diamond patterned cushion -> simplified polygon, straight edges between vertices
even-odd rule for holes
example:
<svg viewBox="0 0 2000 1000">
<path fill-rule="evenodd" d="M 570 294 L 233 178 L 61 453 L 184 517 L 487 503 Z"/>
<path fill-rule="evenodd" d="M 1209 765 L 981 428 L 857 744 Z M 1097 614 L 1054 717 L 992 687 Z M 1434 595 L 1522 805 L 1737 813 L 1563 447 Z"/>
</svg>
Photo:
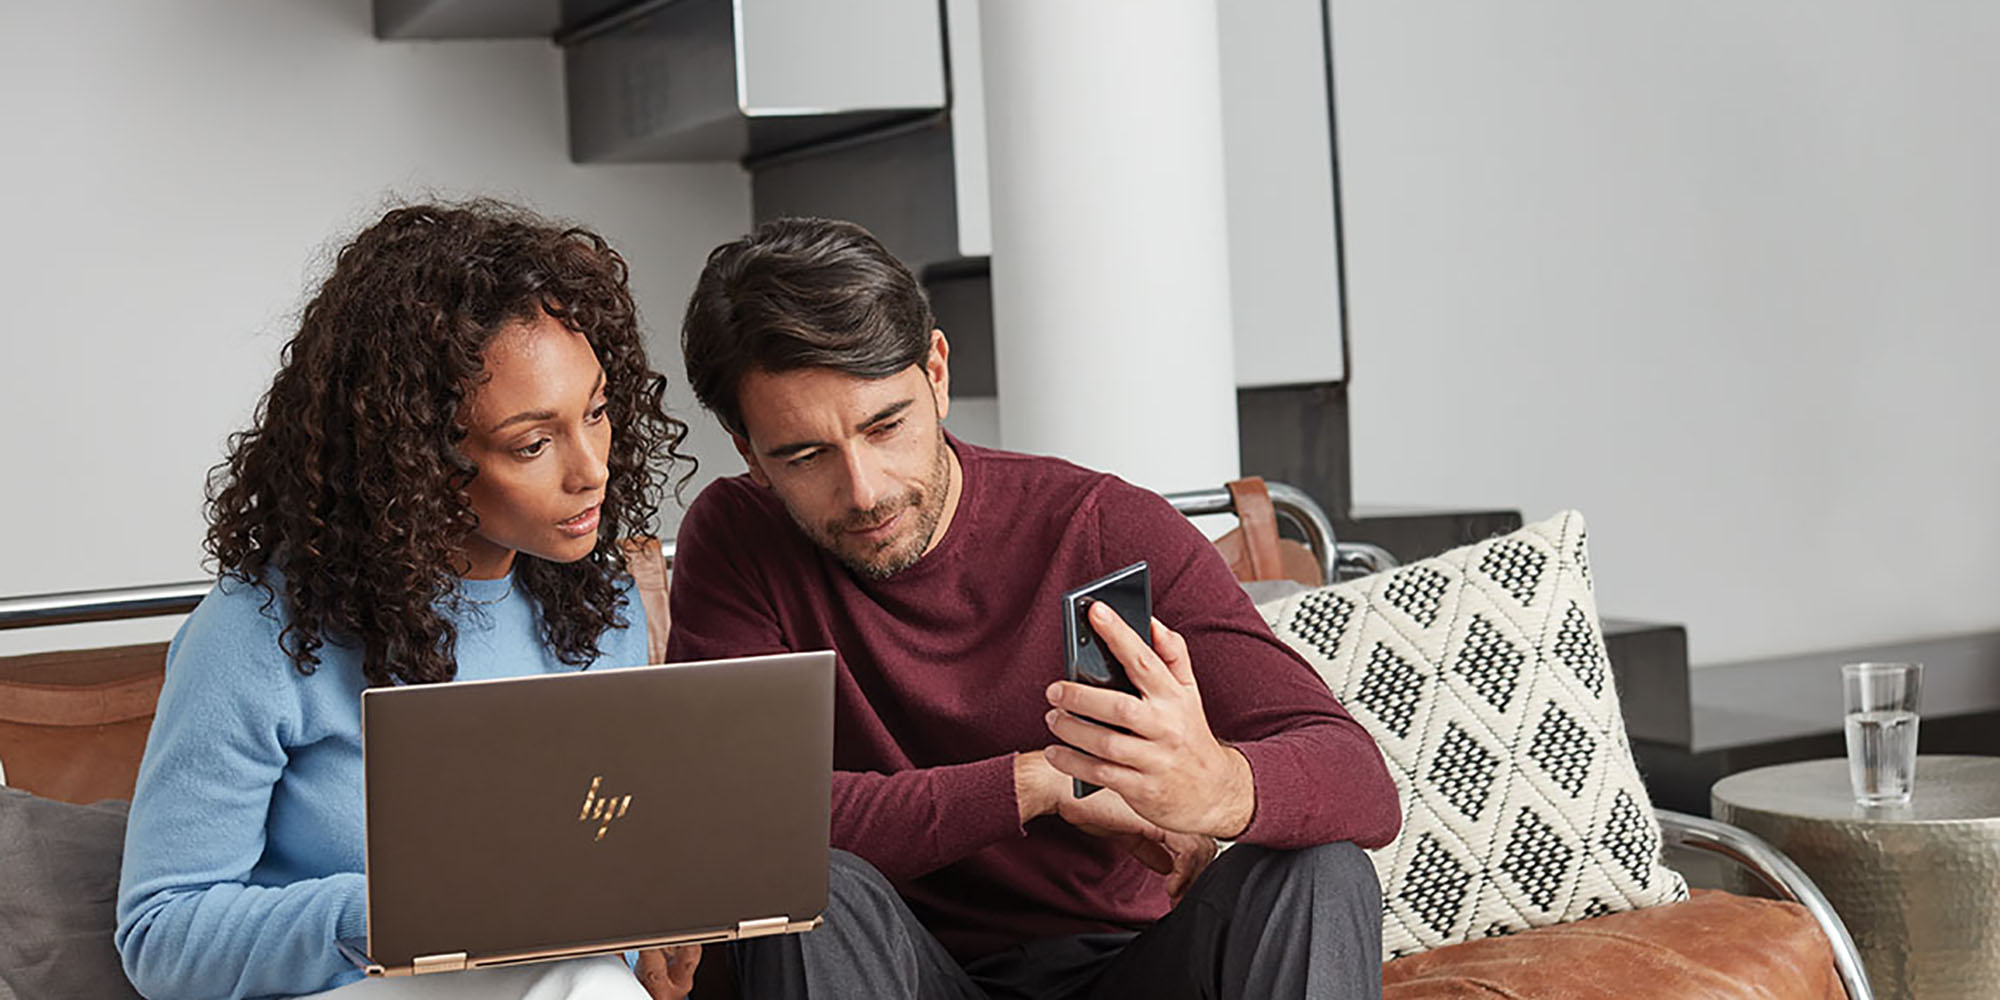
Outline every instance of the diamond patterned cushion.
<svg viewBox="0 0 2000 1000">
<path fill-rule="evenodd" d="M 1661 835 L 1630 753 L 1594 603 L 1581 514 L 1566 512 L 1538 525 L 1368 578 L 1314 590 L 1260 606 L 1276 633 L 1300 651 L 1381 745 L 1402 797 L 1406 824 L 1397 840 L 1373 854 L 1383 886 L 1385 954 L 1396 958 L 1453 943 L 1684 899 L 1688 894 L 1682 878 L 1659 863 Z"/>
</svg>

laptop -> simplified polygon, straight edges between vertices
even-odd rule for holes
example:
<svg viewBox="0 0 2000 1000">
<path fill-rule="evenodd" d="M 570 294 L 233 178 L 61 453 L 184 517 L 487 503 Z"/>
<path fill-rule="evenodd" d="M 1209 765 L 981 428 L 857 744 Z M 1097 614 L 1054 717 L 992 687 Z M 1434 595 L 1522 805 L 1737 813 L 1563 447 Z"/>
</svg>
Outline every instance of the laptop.
<svg viewBox="0 0 2000 1000">
<path fill-rule="evenodd" d="M 823 651 L 483 681 L 368 689 L 362 699 L 366 813 L 367 939 L 339 943 L 343 953 L 371 976 L 398 976 L 500 966 L 811 930 L 820 923 L 827 899 L 834 653 Z"/>
</svg>

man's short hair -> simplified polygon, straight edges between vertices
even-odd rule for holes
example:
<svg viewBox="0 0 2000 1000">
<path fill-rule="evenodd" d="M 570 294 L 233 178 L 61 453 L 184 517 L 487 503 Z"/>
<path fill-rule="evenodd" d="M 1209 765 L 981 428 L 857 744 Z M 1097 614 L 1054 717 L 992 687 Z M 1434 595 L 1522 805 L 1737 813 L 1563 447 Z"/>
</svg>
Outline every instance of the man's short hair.
<svg viewBox="0 0 2000 1000">
<path fill-rule="evenodd" d="M 913 274 L 870 233 L 854 223 L 814 218 L 783 218 L 762 224 L 746 237 L 718 247 L 710 254 L 688 304 L 682 327 L 682 347 L 689 383 L 698 400 L 734 434 L 745 434 L 738 395 L 741 379 L 755 369 L 775 373 L 811 367 L 831 368 L 863 378 L 884 378 L 925 361 L 935 320 L 926 297 Z"/>
</svg>

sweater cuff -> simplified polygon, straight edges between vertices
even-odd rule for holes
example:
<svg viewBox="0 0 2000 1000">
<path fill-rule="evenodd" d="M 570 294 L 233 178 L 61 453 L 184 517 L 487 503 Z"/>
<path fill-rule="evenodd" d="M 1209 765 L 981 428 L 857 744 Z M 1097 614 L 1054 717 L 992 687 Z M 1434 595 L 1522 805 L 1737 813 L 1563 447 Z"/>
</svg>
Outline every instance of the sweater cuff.
<svg viewBox="0 0 2000 1000">
<path fill-rule="evenodd" d="M 1295 749 L 1273 740 L 1231 744 L 1244 757 L 1250 768 L 1255 799 L 1251 821 L 1234 840 L 1288 850 L 1309 845 L 1307 829 L 1311 824 L 1315 794 L 1294 778 L 1298 773 Z M 1328 795 L 1332 790 L 1321 790 L 1319 795 Z"/>
<path fill-rule="evenodd" d="M 336 877 L 341 880 L 335 895 L 337 910 L 334 930 L 336 941 L 360 941 L 365 939 L 367 934 L 367 901 L 365 876 L 358 873 L 349 873 Z"/>
<path fill-rule="evenodd" d="M 951 815 L 941 828 L 965 836 L 967 851 L 1001 840 L 1023 835 L 1015 783 L 1014 754 L 1003 755 L 947 768 L 940 801 L 948 803 Z"/>
</svg>

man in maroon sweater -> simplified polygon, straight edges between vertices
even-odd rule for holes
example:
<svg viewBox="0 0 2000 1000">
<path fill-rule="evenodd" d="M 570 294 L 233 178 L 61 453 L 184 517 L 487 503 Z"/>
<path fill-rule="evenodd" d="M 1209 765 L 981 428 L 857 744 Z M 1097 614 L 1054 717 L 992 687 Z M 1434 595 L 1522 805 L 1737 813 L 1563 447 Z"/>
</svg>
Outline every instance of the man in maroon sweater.
<svg viewBox="0 0 2000 1000">
<path fill-rule="evenodd" d="M 682 343 L 692 388 L 732 435 L 749 471 L 705 488 L 681 522 L 672 586 L 671 660 L 830 648 L 837 652 L 832 901 L 821 931 L 743 946 L 736 955 L 747 995 L 919 997 L 1378 997 L 1381 901 L 1372 866 L 1359 848 L 1383 845 L 1399 828 L 1399 803 L 1376 746 L 1301 659 L 1274 638 L 1208 541 L 1156 494 L 1059 460 L 978 448 L 946 435 L 949 347 L 911 273 L 858 226 L 821 220 L 780 220 L 712 253 L 686 311 Z M 1140 698 L 1064 682 L 1059 594 L 1142 558 L 1151 564 L 1156 620 L 1143 638 L 1100 605 L 1090 620 L 1141 691 Z M 1078 799 L 1072 776 L 1104 787 Z M 1216 838 L 1237 844 L 1216 857 Z"/>
</svg>

